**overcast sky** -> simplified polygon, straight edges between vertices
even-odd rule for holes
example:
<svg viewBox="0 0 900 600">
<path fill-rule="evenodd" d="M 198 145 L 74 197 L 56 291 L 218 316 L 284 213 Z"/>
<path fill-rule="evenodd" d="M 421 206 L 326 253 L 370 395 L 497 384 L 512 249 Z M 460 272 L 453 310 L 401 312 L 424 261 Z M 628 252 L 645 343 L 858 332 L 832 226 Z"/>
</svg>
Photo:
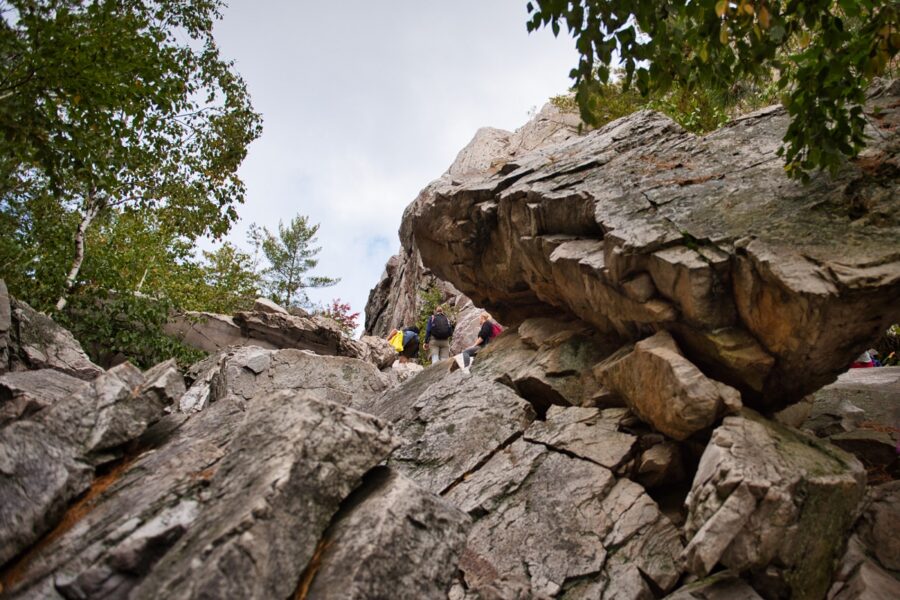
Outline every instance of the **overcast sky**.
<svg viewBox="0 0 900 600">
<path fill-rule="evenodd" d="M 247 250 L 246 229 L 253 221 L 274 231 L 280 218 L 286 222 L 300 212 L 319 225 L 320 264 L 313 274 L 342 278 L 337 286 L 309 293 L 313 300 L 325 302 L 338 296 L 362 314 L 369 291 L 377 282 L 389 257 L 400 249 L 398 230 L 403 210 L 426 184 L 442 174 L 479 127 L 490 126 L 513 130 L 528 121 L 528 112 L 569 87 L 568 73 L 577 60 L 571 39 L 553 37 L 549 30 L 526 33 L 526 0 L 351 0 L 328 2 L 273 0 L 232 0 L 215 31 L 223 55 L 235 61 L 237 70 L 247 81 L 255 109 L 264 116 L 264 133 L 251 147 L 240 172 L 247 187 L 246 203 L 239 208 L 242 219 L 229 238 Z"/>
</svg>

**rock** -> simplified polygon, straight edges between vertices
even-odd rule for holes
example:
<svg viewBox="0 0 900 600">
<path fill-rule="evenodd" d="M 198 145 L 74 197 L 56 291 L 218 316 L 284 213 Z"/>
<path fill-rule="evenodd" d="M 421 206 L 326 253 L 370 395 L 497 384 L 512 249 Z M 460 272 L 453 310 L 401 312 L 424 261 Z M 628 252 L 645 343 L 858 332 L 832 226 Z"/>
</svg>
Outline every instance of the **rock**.
<svg viewBox="0 0 900 600">
<path fill-rule="evenodd" d="M 880 367 L 882 368 L 851 369 L 844 373 L 833 383 L 817 391 L 813 396 L 812 412 L 803 427 L 815 431 L 817 435 L 824 437 L 845 431 L 855 430 L 864 422 L 892 426 L 900 421 L 900 367 Z"/>
<path fill-rule="evenodd" d="M 683 587 L 665 597 L 665 600 L 763 600 L 761 596 L 745 581 L 739 578 L 733 573 L 729 571 L 724 571 Z"/>
<path fill-rule="evenodd" d="M 424 266 L 411 229 L 405 218 L 400 233 L 402 251 L 390 259 L 380 280 L 370 293 L 365 310 L 365 334 L 384 337 L 393 329 L 398 329 L 417 321 L 424 304 L 422 296 L 430 291 L 438 291 L 455 325 L 454 335 L 451 341 L 451 354 L 457 354 L 475 342 L 480 324 L 478 318 L 481 310 L 451 283 L 435 276 L 432 271 Z M 461 150 L 439 182 L 443 185 L 452 185 L 487 171 L 496 172 L 518 156 L 577 136 L 581 125 L 577 112 L 566 112 L 549 102 L 529 122 L 514 133 L 492 128 L 480 129 L 469 144 Z M 421 195 L 428 195 L 436 185 L 432 183 Z"/>
<path fill-rule="evenodd" d="M 602 398 L 609 403 L 605 395 L 607 391 L 597 380 L 592 368 L 619 348 L 615 341 L 601 339 L 583 322 L 546 318 L 536 318 L 523 321 L 517 329 L 506 332 L 480 352 L 472 368 L 475 372 L 510 385 L 523 397 L 529 400 L 541 415 L 551 406 L 593 406 Z"/>
<path fill-rule="evenodd" d="M 598 372 L 599 380 L 623 398 L 631 409 L 645 422 L 675 440 L 685 440 L 693 434 L 713 426 L 724 414 L 738 410 L 741 405 L 740 393 L 726 385 L 708 378 L 682 355 L 672 337 L 664 330 L 638 343 L 632 352 L 603 366 Z"/>
<path fill-rule="evenodd" d="M 16 371 L 48 368 L 57 370 L 81 379 L 90 380 L 103 373 L 103 369 L 90 361 L 79 343 L 70 332 L 56 324 L 52 319 L 36 311 L 23 302 L 10 297 L 11 323 L 8 336 L 9 340 L 10 369 Z"/>
<path fill-rule="evenodd" d="M 13 372 L 0 376 L 0 427 L 21 418 L 25 418 L 51 405 L 84 391 L 91 384 L 83 380 L 52 369 L 41 369 L 34 371 Z"/>
<path fill-rule="evenodd" d="M 19 580 L 4 583 L 11 598 L 160 597 L 184 598 L 203 597 L 271 598 L 292 596 L 330 521 L 367 471 L 384 459 L 396 443 L 383 421 L 317 398 L 305 391 L 282 391 L 257 396 L 249 403 L 231 394 L 190 418 L 174 413 L 159 423 L 143 442 L 154 440 L 156 446 L 123 464 L 96 494 L 90 504 L 75 511 L 66 529 L 56 532 L 15 569 Z"/>
<path fill-rule="evenodd" d="M 365 354 L 361 359 L 370 362 L 375 365 L 378 369 L 382 370 L 387 368 L 394 364 L 398 357 L 396 350 L 383 338 L 371 336 L 362 336 L 359 341 L 365 346 L 366 350 Z"/>
<path fill-rule="evenodd" d="M 343 357 L 322 357 L 306 351 L 292 349 L 268 350 L 251 346 L 230 349 L 208 358 L 192 367 L 190 375 L 195 381 L 180 400 L 179 409 L 183 412 L 195 412 L 203 409 L 211 403 L 230 395 L 235 395 L 246 401 L 263 394 L 278 390 L 305 390 L 315 398 L 332 401 L 346 406 L 354 402 L 361 403 L 387 389 L 390 380 L 370 363 Z"/>
<path fill-rule="evenodd" d="M 853 431 L 832 435 L 827 439 L 833 444 L 854 455 L 868 468 L 880 469 L 885 472 L 900 475 L 900 458 L 897 451 L 897 443 L 888 431 L 881 431 L 866 429 L 858 429 Z"/>
<path fill-rule="evenodd" d="M 417 598 L 445 598 L 454 575 L 470 524 L 469 516 L 448 503 L 420 489 L 408 479 L 389 469 L 377 467 L 348 501 L 349 509 L 342 510 L 324 538 L 320 567 L 305 574 L 312 582 L 301 592 L 301 597 L 322 599 Z"/>
<path fill-rule="evenodd" d="M 27 548 L 60 520 L 68 502 L 87 490 L 93 478 L 94 465 L 116 457 L 121 447 L 141 435 L 148 426 L 160 418 L 172 398 L 160 390 L 159 382 L 178 375 L 172 363 L 155 368 L 149 381 L 134 367 L 126 363 L 78 387 L 70 380 L 49 376 L 39 371 L 32 377 L 5 375 L 4 379 L 15 383 L 23 393 L 37 399 L 30 401 L 37 409 L 32 415 L 26 411 L 4 426 L 0 438 L 0 503 L 5 507 L 0 519 L 0 566 Z M 177 384 L 170 384 L 167 389 L 177 392 Z M 72 395 L 61 395 L 71 389 Z"/>
<path fill-rule="evenodd" d="M 680 483 L 686 479 L 684 460 L 680 446 L 670 442 L 663 442 L 652 446 L 641 454 L 635 476 L 635 480 L 649 490 L 664 485 Z"/>
<path fill-rule="evenodd" d="M 423 370 L 422 366 L 416 363 L 410 362 L 402 363 L 396 360 L 391 366 L 387 373 L 395 383 L 402 383 L 415 376 Z"/>
<path fill-rule="evenodd" d="M 531 316 L 568 313 L 594 325 L 597 331 L 637 341 L 662 328 L 673 334 L 688 359 L 712 377 L 738 389 L 748 405 L 769 412 L 783 408 L 833 380 L 867 344 L 900 318 L 900 254 L 883 240 L 900 238 L 900 177 L 871 177 L 872 168 L 893 172 L 896 165 L 900 85 L 891 82 L 874 85 L 868 103 L 870 147 L 836 176 L 818 175 L 807 185 L 787 178 L 778 154 L 789 119 L 780 106 L 751 113 L 704 137 L 694 136 L 660 114 L 642 110 L 580 137 L 574 136 L 496 161 L 485 158 L 502 149 L 502 140 L 493 134 L 459 176 L 444 176 L 427 186 L 405 212 L 401 238 L 412 240 L 425 266 L 512 328 Z"/>
<path fill-rule="evenodd" d="M 746 409 L 740 416 L 728 416 L 715 431 L 703 455 L 686 502 L 689 511 L 684 530 L 690 541 L 685 550 L 688 569 L 703 577 L 718 563 L 738 572 L 751 572 L 755 588 L 765 597 L 822 598 L 828 590 L 832 566 L 838 557 L 864 491 L 865 477 L 862 465 L 852 456 L 834 447 L 765 419 Z"/>
<path fill-rule="evenodd" d="M 641 487 L 627 480 L 617 480 L 608 469 L 586 460 L 575 458 L 520 439 L 492 457 L 486 464 L 447 493 L 447 497 L 475 518 L 460 565 L 468 590 L 501 590 L 496 597 L 645 598 L 654 596 L 644 577 L 664 591 L 672 588 L 681 574 L 679 555 L 682 549 L 677 530 L 663 517 Z"/>
<path fill-rule="evenodd" d="M 0 375 L 9 369 L 10 364 L 9 347 L 10 347 L 9 332 L 12 326 L 11 317 L 10 297 L 4 280 L 0 277 Z"/>
<path fill-rule="evenodd" d="M 545 421 L 536 421 L 525 431 L 525 439 L 531 442 L 540 443 L 552 448 L 592 461 L 611 470 L 615 470 L 632 456 L 637 442 L 637 436 L 619 431 L 620 422 L 627 411 L 623 409 L 606 409 L 569 407 L 565 408 L 553 406 L 548 412 Z"/>
<path fill-rule="evenodd" d="M 419 393 L 411 392 L 406 385 L 401 393 L 409 394 L 410 411 L 394 422 L 395 432 L 404 442 L 390 457 L 388 465 L 402 473 L 424 488 L 435 493 L 442 493 L 487 460 L 490 456 L 519 436 L 534 419 L 534 412 L 531 406 L 507 387 L 475 375 L 468 375 L 460 370 L 446 376 L 445 366 L 437 365 L 426 370 L 443 376 Z M 379 402 L 383 406 L 391 402 L 387 398 L 397 395 L 390 392 Z M 377 415 L 384 413 L 376 406 L 373 412 Z"/>
<path fill-rule="evenodd" d="M 861 515 L 854 528 L 854 532 L 869 555 L 876 558 L 881 567 L 900 574 L 900 539 L 896 534 L 896 527 L 900 520 L 900 481 L 894 481 L 869 488 Z"/>
<path fill-rule="evenodd" d="M 184 344 L 209 353 L 215 353 L 231 346 L 253 345 L 274 350 L 275 346 L 263 340 L 252 340 L 230 316 L 208 313 L 190 311 L 183 314 L 171 317 L 163 328 L 165 333 L 180 340 Z"/>
<path fill-rule="evenodd" d="M 259 297 L 254 302 L 253 311 L 258 312 L 263 312 L 288 315 L 288 311 L 268 298 Z"/>
</svg>

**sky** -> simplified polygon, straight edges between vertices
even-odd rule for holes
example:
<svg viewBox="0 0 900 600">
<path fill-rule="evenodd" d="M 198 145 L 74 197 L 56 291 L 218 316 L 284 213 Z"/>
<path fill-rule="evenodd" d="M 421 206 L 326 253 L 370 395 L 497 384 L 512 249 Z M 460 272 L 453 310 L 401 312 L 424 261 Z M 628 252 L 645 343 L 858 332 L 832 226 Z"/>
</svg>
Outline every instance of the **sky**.
<svg viewBox="0 0 900 600">
<path fill-rule="evenodd" d="M 299 213 L 318 224 L 319 266 L 308 274 L 342 278 L 338 285 L 308 292 L 313 301 L 325 303 L 339 297 L 362 315 L 370 289 L 377 284 L 388 258 L 400 250 L 398 232 L 403 210 L 430 181 L 439 177 L 481 126 L 515 130 L 552 96 L 566 91 L 571 84 L 567 73 L 578 63 L 573 41 L 562 34 L 556 39 L 548 29 L 528 34 L 526 0 L 348 0 L 337 2 L 270 0 L 231 0 L 214 32 L 223 56 L 235 62 L 235 68 L 247 82 L 255 109 L 263 115 L 263 135 L 252 144 L 239 172 L 247 188 L 245 204 L 238 208 L 241 219 L 227 239 L 249 251 L 246 232 L 252 222 L 273 230 Z"/>
</svg>

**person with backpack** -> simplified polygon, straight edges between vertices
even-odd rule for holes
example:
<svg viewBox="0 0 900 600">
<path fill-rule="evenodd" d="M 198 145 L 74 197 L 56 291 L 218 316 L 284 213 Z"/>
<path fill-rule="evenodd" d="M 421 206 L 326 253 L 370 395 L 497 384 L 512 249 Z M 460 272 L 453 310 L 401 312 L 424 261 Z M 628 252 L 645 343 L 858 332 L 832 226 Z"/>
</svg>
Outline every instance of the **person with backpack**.
<svg viewBox="0 0 900 600">
<path fill-rule="evenodd" d="M 387 339 L 391 342 L 396 334 L 402 333 L 402 350 L 398 350 L 399 355 L 399 362 L 404 363 L 408 362 L 410 358 L 414 358 L 418 355 L 419 347 L 419 328 L 414 325 L 400 330 L 392 329 Z"/>
<path fill-rule="evenodd" d="M 438 305 L 426 322 L 424 345 L 426 351 L 430 350 L 432 365 L 443 360 L 449 359 L 450 355 L 450 339 L 453 333 L 453 326 L 450 322 L 448 317 L 444 314 L 443 307 Z"/>
<path fill-rule="evenodd" d="M 481 327 L 477 338 L 474 345 L 462 351 L 464 366 L 468 367 L 471 362 L 471 358 L 476 355 L 479 351 L 498 335 L 502 332 L 502 327 L 492 319 L 491 315 L 485 311 L 481 313 L 480 318 Z"/>
</svg>

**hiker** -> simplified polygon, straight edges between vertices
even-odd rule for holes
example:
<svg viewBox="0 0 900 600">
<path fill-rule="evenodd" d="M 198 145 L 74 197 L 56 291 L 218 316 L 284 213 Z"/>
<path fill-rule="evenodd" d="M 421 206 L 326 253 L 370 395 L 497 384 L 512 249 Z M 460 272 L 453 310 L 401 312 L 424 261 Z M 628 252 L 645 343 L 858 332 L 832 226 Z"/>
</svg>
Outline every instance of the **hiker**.
<svg viewBox="0 0 900 600">
<path fill-rule="evenodd" d="M 468 367 L 471 362 L 471 358 L 474 356 L 497 335 L 502 331 L 502 327 L 492 319 L 490 314 L 485 311 L 479 317 L 481 325 L 478 336 L 474 345 L 464 350 L 462 354 L 464 366 Z"/>
<path fill-rule="evenodd" d="M 407 363 L 412 358 L 417 356 L 419 348 L 419 328 L 416 326 L 410 326 L 401 330 L 393 329 L 387 337 L 390 342 L 397 333 L 402 333 L 402 350 L 395 348 L 400 355 L 399 360 L 400 363 Z"/>
<path fill-rule="evenodd" d="M 453 332 L 453 326 L 446 315 L 444 314 L 443 307 L 439 305 L 434 309 L 433 313 L 428 319 L 426 323 L 424 346 L 426 351 L 430 351 L 432 364 L 448 359 L 450 356 L 450 338 Z"/>
<path fill-rule="evenodd" d="M 860 356 L 856 358 L 854 362 L 851 364 L 850 368 L 870 368 L 875 366 L 875 365 L 869 351 L 864 351 Z"/>
</svg>

